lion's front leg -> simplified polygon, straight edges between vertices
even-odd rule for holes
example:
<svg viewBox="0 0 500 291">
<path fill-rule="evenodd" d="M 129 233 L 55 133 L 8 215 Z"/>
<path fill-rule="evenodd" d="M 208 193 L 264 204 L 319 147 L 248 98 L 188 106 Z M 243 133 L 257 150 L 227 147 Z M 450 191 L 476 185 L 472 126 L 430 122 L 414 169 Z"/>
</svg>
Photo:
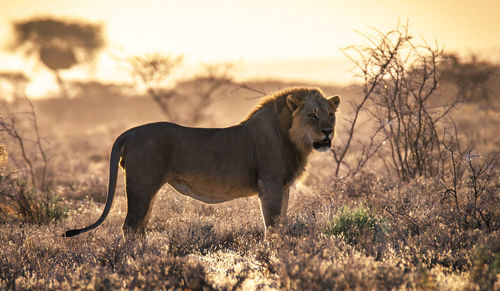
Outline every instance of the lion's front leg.
<svg viewBox="0 0 500 291">
<path fill-rule="evenodd" d="M 286 218 L 288 206 L 289 196 L 289 188 L 287 188 L 283 190 L 283 195 L 281 207 L 281 219 L 284 221 Z"/>
<path fill-rule="evenodd" d="M 263 180 L 259 179 L 258 184 L 260 204 L 261 204 L 261 209 L 264 221 L 266 227 L 266 231 L 269 226 L 274 226 L 278 223 L 282 209 L 282 205 L 284 193 L 284 184 L 277 182 L 277 179 L 267 180 Z"/>
</svg>

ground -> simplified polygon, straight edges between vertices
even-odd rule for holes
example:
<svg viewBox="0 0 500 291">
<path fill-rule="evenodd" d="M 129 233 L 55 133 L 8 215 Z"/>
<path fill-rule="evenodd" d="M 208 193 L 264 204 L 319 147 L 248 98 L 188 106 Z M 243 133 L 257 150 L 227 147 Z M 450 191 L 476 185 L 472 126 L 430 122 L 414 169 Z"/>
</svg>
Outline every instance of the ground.
<svg viewBox="0 0 500 291">
<path fill-rule="evenodd" d="M 119 183 L 114 205 L 105 223 L 94 231 L 71 238 L 60 237 L 65 230 L 90 224 L 101 215 L 107 185 L 108 157 L 113 140 L 122 131 L 134 125 L 163 119 L 159 110 L 147 97 L 97 97 L 83 99 L 57 100 L 42 100 L 35 102 L 42 134 L 50 140 L 50 170 L 48 177 L 53 211 L 31 222 L 16 214 L 17 209 L 3 203 L 3 215 L 0 225 L 0 287 L 7 289 L 151 289 L 233 290 L 343 290 L 400 289 L 477 290 L 500 289 L 500 251 L 499 208 L 485 202 L 480 207 L 492 222 L 488 227 L 468 214 L 465 208 L 456 213 L 451 199 L 447 199 L 442 186 L 431 178 L 420 177 L 409 182 L 398 181 L 382 172 L 365 171 L 355 176 L 334 176 L 334 161 L 330 153 L 318 153 L 313 155 L 305 178 L 292 188 L 287 219 L 264 239 L 262 218 L 257 198 L 252 197 L 215 205 L 209 205 L 178 194 L 167 186 L 162 189 L 155 204 L 146 237 L 126 242 L 122 236 L 121 227 L 125 216 L 126 204 L 123 185 Z M 478 153 L 498 153 L 499 141 L 497 134 L 500 117 L 497 107 L 468 102 L 456 112 L 457 123 L 475 143 Z M 258 101 L 252 92 L 238 93 L 235 98 L 221 101 L 224 105 L 211 110 L 218 126 L 227 126 L 242 119 Z M 357 95 L 354 87 L 326 87 L 327 94 L 341 94 L 346 101 Z M 499 180 L 497 176 L 493 182 L 492 203 L 498 203 Z M 269 83 L 269 92 L 286 84 Z M 16 177 L 12 182 L 19 193 L 22 185 Z M 8 176 L 3 173 L 2 190 L 4 195 Z M 19 157 L 7 147 L 11 159 Z M 341 109 L 339 115 L 347 114 L 348 109 Z M 463 218 L 468 220 L 467 226 L 458 220 Z M 342 134 L 341 123 L 337 133 Z"/>
</svg>

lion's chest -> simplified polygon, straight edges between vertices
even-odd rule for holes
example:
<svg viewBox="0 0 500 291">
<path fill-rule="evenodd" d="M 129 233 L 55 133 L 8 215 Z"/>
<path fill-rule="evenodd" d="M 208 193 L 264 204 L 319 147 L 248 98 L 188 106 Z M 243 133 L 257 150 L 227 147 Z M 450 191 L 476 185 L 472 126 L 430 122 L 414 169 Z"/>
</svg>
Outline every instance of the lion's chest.
<svg viewBox="0 0 500 291">
<path fill-rule="evenodd" d="M 175 178 L 167 182 L 178 192 L 204 202 L 207 203 L 219 203 L 238 198 L 251 196 L 257 193 L 248 187 L 246 187 L 229 183 L 218 183 L 215 181 L 210 181 L 202 179 L 192 179 L 188 180 L 179 178 Z"/>
</svg>

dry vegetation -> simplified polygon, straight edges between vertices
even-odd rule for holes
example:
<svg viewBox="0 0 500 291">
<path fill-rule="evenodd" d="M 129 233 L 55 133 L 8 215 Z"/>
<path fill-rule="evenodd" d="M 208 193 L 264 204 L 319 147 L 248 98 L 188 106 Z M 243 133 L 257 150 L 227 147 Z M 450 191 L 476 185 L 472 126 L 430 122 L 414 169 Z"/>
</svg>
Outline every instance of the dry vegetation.
<svg viewBox="0 0 500 291">
<path fill-rule="evenodd" d="M 106 222 L 95 231 L 69 239 L 60 237 L 64 230 L 92 223 L 101 213 L 107 185 L 108 153 L 114 138 L 125 129 L 138 124 L 164 119 L 165 110 L 154 96 L 131 96 L 113 85 L 77 83 L 68 88 L 79 96 L 69 99 L 36 100 L 34 113 L 23 97 L 2 104 L 0 154 L 0 289 L 147 289 L 236 290 L 274 289 L 297 290 L 368 290 L 379 289 L 500 290 L 500 183 L 498 159 L 500 145 L 499 78 L 494 74 L 481 84 L 490 88 L 475 99 L 475 88 L 456 85 L 461 68 L 469 72 L 469 67 L 455 59 L 450 73 L 429 71 L 432 61 L 409 68 L 394 55 L 375 55 L 380 64 L 365 72 L 365 84 L 341 88 L 321 86 L 327 94 L 340 94 L 345 102 L 341 109 L 337 132 L 336 153 L 314 154 L 306 178 L 292 189 L 288 219 L 267 238 L 263 238 L 263 225 L 257 198 L 240 199 L 218 205 L 207 205 L 176 193 L 167 187 L 163 188 L 156 202 L 146 238 L 127 241 L 123 239 L 121 229 L 126 209 L 125 195 L 119 194 Z M 232 96 L 207 103 L 199 124 L 229 125 L 243 118 L 258 100 L 260 91 L 270 92 L 294 84 L 259 82 L 237 85 L 227 78 L 218 88 L 220 94 Z M 390 128 L 380 129 L 381 117 L 389 112 L 403 116 L 398 121 L 410 126 L 396 135 L 388 135 Z M 209 79 L 197 78 L 176 88 L 176 92 L 186 92 Z M 444 108 L 442 104 L 453 104 L 447 123 L 434 122 Z M 378 46 L 380 52 L 397 48 L 391 38 L 384 38 L 388 47 Z M 393 100 L 406 100 L 408 107 L 385 101 L 382 96 L 392 96 Z M 367 94 L 369 98 L 359 111 L 359 120 L 353 120 L 353 115 Z M 422 103 L 412 103 L 405 98 L 414 96 Z M 424 80 L 424 86 L 415 88 L 417 80 Z M 428 119 L 410 119 L 420 113 Z M 431 92 L 431 103 L 427 104 L 426 92 Z M 453 103 L 457 96 L 462 97 L 462 104 Z M 408 146 L 407 151 L 393 149 L 398 146 Z M 385 80 L 370 89 L 374 80 Z M 435 76 L 442 81 L 434 89 Z M 409 42 L 404 33 L 396 37 Z M 384 69 L 384 78 L 374 79 Z M 390 156 L 407 153 L 402 159 Z M 430 55 L 443 56 L 437 49 Z M 343 158 L 337 155 L 347 147 Z M 397 75 L 402 70 L 411 74 Z M 488 69 L 499 71 L 496 65 Z"/>
</svg>

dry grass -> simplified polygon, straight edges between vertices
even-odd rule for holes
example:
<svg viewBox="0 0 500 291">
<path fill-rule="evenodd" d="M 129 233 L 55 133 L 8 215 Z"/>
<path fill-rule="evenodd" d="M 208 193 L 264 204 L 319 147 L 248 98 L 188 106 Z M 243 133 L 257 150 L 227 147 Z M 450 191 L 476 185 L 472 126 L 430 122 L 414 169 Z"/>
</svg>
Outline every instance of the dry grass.
<svg viewBox="0 0 500 291">
<path fill-rule="evenodd" d="M 2 284 L 7 288 L 62 289 L 107 289 L 126 288 L 154 289 L 158 288 L 220 290 L 241 289 L 334 290 L 357 289 L 452 289 L 477 288 L 482 285 L 493 287 L 498 272 L 500 236 L 498 230 L 489 233 L 483 229 L 458 229 L 454 220 L 446 216 L 447 204 L 436 202 L 436 193 L 432 181 L 421 181 L 408 185 L 394 185 L 372 179 L 371 185 L 361 197 L 353 192 L 352 185 L 360 185 L 360 180 L 333 183 L 320 192 L 306 189 L 294 192 L 289 220 L 265 240 L 262 235 L 262 223 L 256 199 L 245 199 L 214 206 L 208 206 L 171 192 L 161 193 L 154 210 L 154 216 L 148 236 L 129 242 L 122 239 L 120 225 L 123 219 L 126 203 L 124 197 L 119 197 L 106 223 L 97 231 L 70 239 L 59 237 L 63 230 L 69 227 L 89 223 L 99 215 L 102 205 L 88 200 L 72 201 L 68 218 L 45 225 L 25 225 L 13 222 L 1 224 L 0 241 L 4 247 L 0 256 Z M 393 209 L 406 206 L 406 214 L 395 215 Z M 344 219 L 351 214 L 358 219 L 356 223 L 346 223 Z M 373 196 L 378 196 L 376 205 L 368 206 Z M 333 225 L 342 231 L 330 231 Z M 405 219 L 412 216 L 412 224 Z M 342 205 L 351 205 L 348 211 Z"/>
<path fill-rule="evenodd" d="M 127 208 L 122 186 L 118 186 L 114 205 L 106 222 L 97 230 L 72 238 L 60 237 L 64 230 L 92 223 L 101 214 L 106 186 L 108 151 L 113 139 L 122 129 L 151 118 L 149 112 L 136 112 L 136 116 L 125 122 L 121 119 L 110 120 L 112 103 L 101 102 L 100 109 L 110 114 L 85 117 L 88 123 L 71 120 L 86 101 L 77 99 L 74 108 L 69 100 L 63 104 L 68 112 L 64 120 L 54 121 L 48 101 L 41 102 L 42 133 L 53 138 L 53 150 L 48 179 L 51 183 L 50 191 L 63 200 L 55 202 L 57 209 L 68 209 L 67 215 L 39 223 L 11 217 L 0 222 L 0 288 L 14 290 L 79 289 L 260 290 L 385 290 L 389 289 L 460 290 L 500 290 L 500 220 L 498 168 L 489 186 L 491 190 L 479 204 L 482 212 L 491 216 L 489 228 L 472 218 L 466 208 L 471 185 L 465 181 L 459 185 L 462 209 L 455 209 L 453 200 L 445 198 L 442 186 L 432 178 L 420 178 L 404 183 L 377 172 L 361 174 L 355 177 L 334 178 L 333 158 L 315 154 L 307 178 L 292 189 L 288 219 L 267 238 L 263 238 L 263 225 L 257 198 L 253 197 L 215 205 L 208 205 L 175 193 L 166 187 L 159 193 L 146 237 L 126 242 L 120 232 Z M 498 120 L 498 113 L 479 113 L 459 116 L 458 124 L 466 124 L 463 129 L 474 131 L 474 124 L 481 124 L 480 141 L 474 140 L 483 153 L 497 154 L 497 126 L 487 120 Z M 121 107 L 131 112 L 136 108 L 138 100 L 130 97 L 120 100 Z M 18 190 L 9 190 L 6 175 L 1 172 L 3 189 L 11 194 Z M 476 104 L 466 104 L 463 112 L 478 110 Z M 79 137 L 70 129 L 74 126 L 79 132 Z M 469 218 L 470 224 L 459 223 Z"/>
</svg>

